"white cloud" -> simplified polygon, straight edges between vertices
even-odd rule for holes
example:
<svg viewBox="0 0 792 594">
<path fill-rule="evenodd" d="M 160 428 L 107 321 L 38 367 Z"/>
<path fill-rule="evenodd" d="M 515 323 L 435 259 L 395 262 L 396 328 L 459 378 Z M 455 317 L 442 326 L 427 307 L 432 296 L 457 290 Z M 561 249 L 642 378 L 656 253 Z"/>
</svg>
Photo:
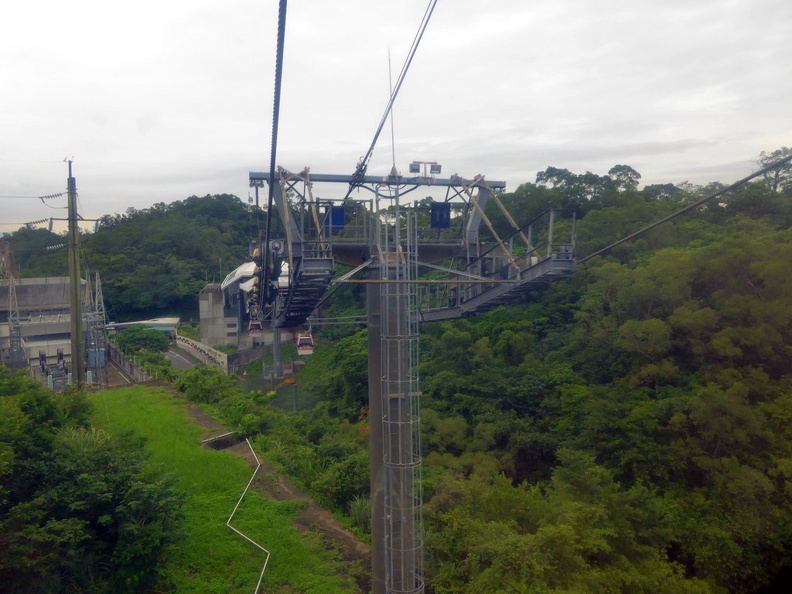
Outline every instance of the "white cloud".
<svg viewBox="0 0 792 594">
<path fill-rule="evenodd" d="M 404 168 L 413 158 L 443 162 L 444 172 L 506 180 L 510 190 L 550 165 L 603 174 L 616 163 L 627 163 L 642 173 L 644 183 L 734 181 L 749 173 L 759 152 L 792 145 L 791 3 L 786 0 L 638 0 L 628 3 L 613 0 L 439 1 L 395 108 L 397 166 Z M 247 171 L 268 169 L 272 107 L 277 1 L 219 0 L 113 3 L 84 0 L 35 0 L 6 6 L 4 34 L 0 42 L 0 196 L 49 194 L 65 188 L 65 156 L 72 156 L 86 218 L 214 192 L 247 196 Z M 367 149 L 388 98 L 388 51 L 395 80 L 428 2 L 423 0 L 314 2 L 290 0 L 288 10 L 278 162 L 286 168 L 349 174 Z M 0 197 L 0 223 L 49 217 L 41 202 Z M 391 165 L 390 128 L 382 134 L 369 171 L 386 173 Z"/>
</svg>

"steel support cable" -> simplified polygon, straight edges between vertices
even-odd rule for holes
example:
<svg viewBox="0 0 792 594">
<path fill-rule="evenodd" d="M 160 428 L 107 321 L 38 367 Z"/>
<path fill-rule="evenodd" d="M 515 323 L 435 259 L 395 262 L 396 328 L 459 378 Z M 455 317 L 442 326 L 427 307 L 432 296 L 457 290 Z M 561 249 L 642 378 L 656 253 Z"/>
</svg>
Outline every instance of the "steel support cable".
<svg viewBox="0 0 792 594">
<path fill-rule="evenodd" d="M 311 213 L 317 234 L 317 238 L 320 243 L 323 239 L 322 226 L 319 220 L 318 206 L 312 191 L 313 183 L 310 178 L 310 173 L 307 167 L 304 170 L 295 176 L 298 179 L 303 182 L 305 189 L 304 194 L 307 195 L 310 213 Z"/>
<path fill-rule="evenodd" d="M 287 0 L 280 0 L 279 5 L 275 77 L 273 111 L 269 186 L 268 187 L 268 211 L 265 242 L 260 248 L 263 253 L 263 260 L 264 266 L 259 277 L 259 309 L 263 311 L 263 301 L 267 296 L 269 285 L 270 252 L 269 247 L 271 236 L 272 208 L 273 208 L 275 174 L 280 105 L 283 62 L 285 39 L 285 24 L 287 8 Z"/>
<path fill-rule="evenodd" d="M 285 206 L 281 215 L 286 237 L 286 244 L 288 252 L 289 278 L 290 286 L 294 273 L 294 266 L 293 257 L 294 251 L 292 248 L 294 240 L 292 233 L 291 221 L 290 219 L 291 215 L 286 197 L 287 190 L 286 185 L 286 181 L 283 175 L 283 169 L 279 173 L 279 183 L 284 200 Z M 275 282 L 279 281 L 276 277 Z M 269 253 L 269 249 L 267 249 L 267 253 Z"/>
<path fill-rule="evenodd" d="M 492 197 L 496 204 L 504 215 L 507 220 L 515 231 L 514 235 L 519 234 L 526 245 L 530 249 L 532 249 L 530 242 L 514 219 L 503 204 L 496 194 L 492 193 Z"/>
<path fill-rule="evenodd" d="M 514 259 L 505 245 L 497 233 L 488 217 L 486 215 L 483 208 L 478 204 L 478 200 L 471 193 L 468 188 L 463 189 L 468 196 L 469 202 L 473 204 L 498 245 L 511 265 L 517 267 Z M 480 260 L 480 257 L 475 259 Z"/>
<path fill-rule="evenodd" d="M 558 212 L 562 214 L 567 213 L 575 214 L 570 209 L 558 209 L 552 208 L 545 211 L 530 221 L 519 228 L 520 233 L 531 226 L 538 221 L 544 216 L 552 212 Z M 497 244 L 483 252 L 473 262 L 485 256 L 499 247 Z M 505 237 L 504 242 L 509 241 L 517 235 L 519 231 L 515 231 Z M 526 255 L 536 252 L 536 247 L 531 245 L 531 248 Z"/>
<path fill-rule="evenodd" d="M 354 188 L 360 185 L 366 173 L 368 163 L 372 155 L 380 134 L 386 123 L 391 110 L 411 64 L 418 47 L 434 10 L 437 0 L 430 0 L 418 30 L 414 38 L 410 49 L 403 65 L 381 119 L 369 148 L 365 155 L 360 160 L 353 175 L 353 179 L 345 196 L 344 201 L 348 198 Z"/>
<path fill-rule="evenodd" d="M 757 171 L 750 175 L 689 205 L 684 207 L 665 217 L 587 256 L 577 261 L 579 265 L 591 259 L 607 252 L 621 244 L 636 238 L 642 235 L 650 230 L 683 214 L 709 201 L 741 186 L 753 179 L 785 164 L 792 161 L 792 154 Z"/>
</svg>

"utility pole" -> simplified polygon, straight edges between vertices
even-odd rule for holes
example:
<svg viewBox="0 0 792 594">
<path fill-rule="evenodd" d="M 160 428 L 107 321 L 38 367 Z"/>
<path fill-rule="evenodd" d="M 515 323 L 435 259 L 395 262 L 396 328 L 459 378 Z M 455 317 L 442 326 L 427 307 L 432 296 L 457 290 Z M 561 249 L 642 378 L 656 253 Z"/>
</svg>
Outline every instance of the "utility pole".
<svg viewBox="0 0 792 594">
<path fill-rule="evenodd" d="M 71 330 L 71 362 L 72 382 L 79 387 L 83 386 L 85 382 L 85 363 L 83 333 L 83 321 L 81 295 L 81 280 L 78 249 L 78 218 L 76 204 L 77 193 L 76 188 L 76 181 L 72 174 L 72 161 L 68 159 L 68 250 L 70 281 L 70 308 Z"/>
</svg>

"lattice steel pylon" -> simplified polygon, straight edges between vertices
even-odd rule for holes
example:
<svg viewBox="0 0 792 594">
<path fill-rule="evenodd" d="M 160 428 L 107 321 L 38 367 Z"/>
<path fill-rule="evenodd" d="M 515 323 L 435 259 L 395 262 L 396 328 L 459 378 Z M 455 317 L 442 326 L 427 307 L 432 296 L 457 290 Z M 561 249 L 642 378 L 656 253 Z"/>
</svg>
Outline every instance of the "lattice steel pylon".
<svg viewBox="0 0 792 594">
<path fill-rule="evenodd" d="M 375 439 L 381 443 L 381 452 L 372 449 L 372 491 L 376 493 L 377 510 L 374 520 L 380 524 L 372 530 L 385 546 L 378 548 L 382 558 L 385 592 L 417 594 L 424 591 L 420 431 L 420 399 L 418 369 L 418 352 L 417 277 L 417 254 L 416 215 L 414 211 L 401 211 L 396 199 L 394 225 L 382 224 L 380 217 L 376 217 L 378 242 L 370 275 L 380 281 L 370 285 L 369 290 L 378 295 L 378 307 L 369 307 L 370 319 L 379 314 L 379 327 L 369 327 L 371 352 L 380 354 L 379 378 L 370 378 L 370 383 L 379 388 L 379 399 L 375 397 L 376 390 L 370 390 L 369 411 L 372 419 L 381 419 L 381 424 L 374 429 Z"/>
<path fill-rule="evenodd" d="M 8 279 L 9 303 L 8 307 L 9 315 L 9 356 L 8 365 L 10 369 L 17 370 L 24 368 L 27 364 L 25 350 L 22 341 L 20 319 L 14 275 L 10 275 Z"/>
<path fill-rule="evenodd" d="M 285 229 L 285 256 L 292 278 L 299 267 L 292 264 L 312 241 L 329 246 L 334 260 L 353 268 L 339 281 L 367 283 L 367 298 L 370 477 L 372 514 L 372 594 L 421 594 L 424 590 L 421 474 L 420 397 L 418 370 L 419 322 L 451 319 L 475 314 L 524 296 L 529 291 L 574 273 L 574 216 L 566 227 L 567 237 L 553 231 L 557 221 L 554 211 L 540 218 L 544 227 L 534 229 L 534 220 L 521 227 L 507 216 L 513 237 L 500 238 L 485 210 L 489 201 L 505 188 L 505 182 L 486 182 L 480 175 L 470 181 L 457 176 L 446 179 L 423 176 L 403 177 L 399 175 L 355 177 L 340 175 L 293 174 L 281 169 L 273 180 L 268 173 L 250 172 L 251 187 L 274 183 L 274 205 Z M 353 183 L 373 197 L 366 199 L 330 199 L 313 197 L 313 183 Z M 447 196 L 435 205 L 403 202 L 408 193 L 430 186 L 445 191 Z M 284 296 L 284 304 L 299 296 L 300 283 L 291 278 L 282 290 L 296 293 Z M 275 314 L 272 326 L 300 323 L 299 319 Z M 447 288 L 434 295 L 422 294 L 418 288 L 430 283 Z M 449 225 L 441 229 L 429 223 L 438 212 Z M 478 234 L 482 222 L 488 227 L 491 236 L 483 242 Z M 446 277 L 425 278 L 428 270 Z M 321 270 L 333 273 L 326 260 Z M 513 238 L 524 243 L 515 248 Z M 362 281 L 351 278 L 364 273 Z"/>
<path fill-rule="evenodd" d="M 88 285 L 84 298 L 82 315 L 85 329 L 84 335 L 84 346 L 87 356 L 85 360 L 88 369 L 92 371 L 94 381 L 102 385 L 107 385 L 106 355 L 108 342 L 106 326 L 107 322 L 100 276 L 98 271 L 95 275 L 95 282 L 94 291 Z M 90 275 L 86 274 L 86 279 L 90 284 Z"/>
<path fill-rule="evenodd" d="M 22 342 L 19 311 L 15 285 L 15 280 L 17 272 L 14 261 L 13 250 L 10 242 L 0 239 L 0 285 L 8 286 L 8 298 L 9 344 L 7 360 L 0 348 L 0 364 L 6 365 L 12 369 L 21 369 L 26 365 L 25 354 Z"/>
</svg>

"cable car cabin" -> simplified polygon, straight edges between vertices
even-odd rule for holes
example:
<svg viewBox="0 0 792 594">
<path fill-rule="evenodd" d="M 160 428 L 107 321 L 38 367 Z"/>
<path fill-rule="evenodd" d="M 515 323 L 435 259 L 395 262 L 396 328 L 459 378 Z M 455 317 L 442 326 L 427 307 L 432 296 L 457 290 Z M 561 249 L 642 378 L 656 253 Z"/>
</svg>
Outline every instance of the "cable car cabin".
<svg viewBox="0 0 792 594">
<path fill-rule="evenodd" d="M 248 326 L 248 333 L 264 333 L 264 328 L 263 323 L 259 320 L 250 320 Z"/>
<path fill-rule="evenodd" d="M 314 350 L 314 341 L 311 333 L 297 335 L 296 343 L 297 351 L 298 355 L 309 355 L 313 354 Z"/>
</svg>

